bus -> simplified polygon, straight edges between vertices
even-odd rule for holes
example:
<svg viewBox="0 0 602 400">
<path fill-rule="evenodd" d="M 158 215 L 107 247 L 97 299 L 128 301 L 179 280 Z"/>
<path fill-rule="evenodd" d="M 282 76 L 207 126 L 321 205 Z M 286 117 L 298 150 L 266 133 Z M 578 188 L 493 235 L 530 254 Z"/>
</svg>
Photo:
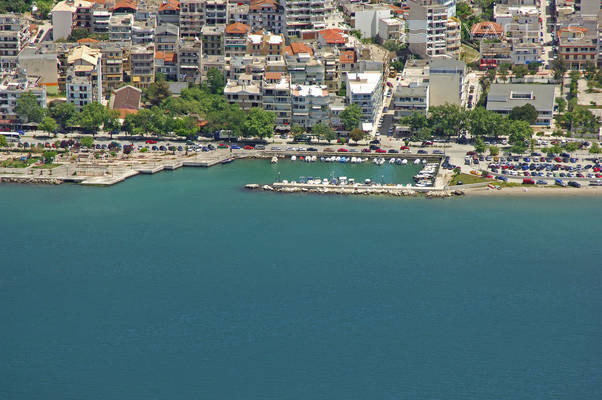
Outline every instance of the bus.
<svg viewBox="0 0 602 400">
<path fill-rule="evenodd" d="M 389 78 L 394 78 L 398 75 L 397 74 L 396 70 L 392 67 L 390 67 L 389 70 Z"/>
<path fill-rule="evenodd" d="M 7 142 L 19 142 L 20 140 L 20 133 L 16 132 L 0 132 L 0 135 L 2 135 L 6 137 Z"/>
</svg>

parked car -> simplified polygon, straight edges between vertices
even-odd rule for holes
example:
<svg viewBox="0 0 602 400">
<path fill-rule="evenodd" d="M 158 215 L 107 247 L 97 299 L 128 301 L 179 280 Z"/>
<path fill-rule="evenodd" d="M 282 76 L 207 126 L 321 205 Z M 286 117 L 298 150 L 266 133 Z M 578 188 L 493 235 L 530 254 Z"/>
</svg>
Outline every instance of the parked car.
<svg viewBox="0 0 602 400">
<path fill-rule="evenodd" d="M 339 152 L 348 152 L 348 149 L 344 148 L 340 148 L 336 151 Z"/>
<path fill-rule="evenodd" d="M 260 150 L 265 150 L 265 145 L 263 145 L 259 144 L 255 146 L 255 149 Z"/>
<path fill-rule="evenodd" d="M 378 149 L 375 150 L 376 153 L 386 153 L 386 150 L 378 148 Z"/>
<path fill-rule="evenodd" d="M 401 145 L 400 150 L 410 150 L 410 147 L 408 146 L 402 146 Z"/>
<path fill-rule="evenodd" d="M 219 145 L 218 143 L 218 148 L 223 149 L 228 148 L 228 145 L 224 143 L 220 143 Z"/>
<path fill-rule="evenodd" d="M 249 145 L 245 145 L 244 148 L 246 150 L 253 150 L 254 148 L 253 146 Z"/>
<path fill-rule="evenodd" d="M 532 179 L 528 178 L 524 178 L 522 182 L 522 184 L 534 185 L 535 183 L 536 182 Z"/>
<path fill-rule="evenodd" d="M 400 152 L 394 149 L 390 149 L 389 151 L 388 149 L 388 153 L 398 153 Z"/>
<path fill-rule="evenodd" d="M 144 143 L 149 144 L 157 144 L 157 141 L 155 140 L 146 140 L 146 142 Z"/>
<path fill-rule="evenodd" d="M 372 151 L 368 148 L 364 148 L 363 147 L 362 152 L 366 153 L 370 153 Z"/>
<path fill-rule="evenodd" d="M 427 154 L 429 153 L 425 150 L 418 150 L 417 153 L 420 154 Z"/>
<path fill-rule="evenodd" d="M 569 180 L 568 185 L 572 187 L 579 188 L 581 187 L 581 184 L 578 182 L 574 181 L 570 181 Z"/>
<path fill-rule="evenodd" d="M 237 145 L 231 145 L 231 147 L 230 145 L 231 149 L 241 149 L 241 147 Z"/>
</svg>

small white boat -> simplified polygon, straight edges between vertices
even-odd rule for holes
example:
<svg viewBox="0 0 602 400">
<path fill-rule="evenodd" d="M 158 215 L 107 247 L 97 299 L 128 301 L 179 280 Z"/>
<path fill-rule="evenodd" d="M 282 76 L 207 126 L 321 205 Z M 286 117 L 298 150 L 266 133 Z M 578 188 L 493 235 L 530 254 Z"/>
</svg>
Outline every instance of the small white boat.
<svg viewBox="0 0 602 400">
<path fill-rule="evenodd" d="M 341 157 L 339 156 L 338 155 L 335 159 L 335 161 L 340 162 L 341 161 Z"/>
<path fill-rule="evenodd" d="M 271 163 L 273 164 L 277 164 L 278 162 L 278 157 L 274 156 L 271 159 Z"/>
<path fill-rule="evenodd" d="M 416 159 L 415 161 L 414 159 L 414 164 L 416 165 L 420 163 L 421 160 L 420 159 Z"/>
<path fill-rule="evenodd" d="M 396 160 L 394 159 L 396 158 L 392 158 L 389 160 L 389 164 L 394 164 Z"/>
<path fill-rule="evenodd" d="M 407 165 L 408 162 L 407 159 L 403 159 L 401 163 L 403 165 Z"/>
<path fill-rule="evenodd" d="M 292 160 L 290 161 L 295 161 L 296 160 L 296 156 L 294 155 L 292 155 L 290 159 Z"/>
</svg>

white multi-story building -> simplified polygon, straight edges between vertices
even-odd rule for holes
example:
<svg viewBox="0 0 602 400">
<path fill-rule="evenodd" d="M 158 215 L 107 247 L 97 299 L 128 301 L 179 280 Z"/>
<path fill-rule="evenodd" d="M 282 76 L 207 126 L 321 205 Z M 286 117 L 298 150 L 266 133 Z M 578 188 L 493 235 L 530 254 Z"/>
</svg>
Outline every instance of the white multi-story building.
<svg viewBox="0 0 602 400">
<path fill-rule="evenodd" d="M 327 123 L 329 116 L 329 96 L 327 86 L 309 85 L 294 85 L 291 91 L 292 124 L 302 126 L 306 128 L 310 128 L 320 122 Z"/>
<path fill-rule="evenodd" d="M 459 58 L 460 52 L 460 22 L 455 18 L 456 8 L 456 0 L 409 0 L 409 6 L 408 27 L 409 31 L 408 40 L 410 51 L 423 57 L 431 57 L 441 55 L 449 55 L 455 58 Z"/>
<path fill-rule="evenodd" d="M 66 97 L 67 101 L 74 104 L 78 110 L 89 103 L 102 100 L 102 74 L 101 70 L 102 54 L 99 49 L 93 49 L 86 46 L 78 46 L 70 51 L 68 57 L 68 67 L 66 77 Z"/>
<path fill-rule="evenodd" d="M 15 112 L 15 108 L 17 101 L 22 94 L 28 92 L 34 95 L 37 99 L 40 106 L 46 108 L 46 90 L 44 86 L 38 85 L 39 81 L 39 77 L 28 77 L 21 71 L 15 73 L 3 74 L 0 79 L 0 119 L 13 121 L 19 119 Z"/>
<path fill-rule="evenodd" d="M 111 16 L 109 23 L 109 39 L 112 41 L 124 42 L 128 42 L 132 40 L 132 31 L 134 23 L 134 16 L 131 14 L 118 14 Z"/>
<path fill-rule="evenodd" d="M 238 104 L 241 110 L 248 111 L 254 107 L 262 107 L 262 96 L 261 89 L 258 83 L 253 81 L 251 76 L 246 74 L 242 74 L 237 81 L 228 80 L 228 81 L 224 90 L 224 94 L 229 103 Z"/>
<path fill-rule="evenodd" d="M 2 14 L 0 17 L 0 70 L 15 68 L 17 64 L 17 58 L 22 49 L 28 44 L 30 37 L 30 30 L 29 23 L 18 15 L 10 14 Z"/>
<path fill-rule="evenodd" d="M 287 0 L 282 2 L 284 9 L 286 28 L 286 35 L 289 37 L 301 38 L 304 31 L 314 31 L 326 28 L 325 22 L 325 18 L 333 9 L 332 4 L 330 0 Z"/>
<path fill-rule="evenodd" d="M 383 99 L 383 80 L 381 72 L 366 72 L 362 73 L 347 73 L 346 88 L 347 104 L 356 104 L 362 109 L 362 122 L 373 123 L 375 122 L 377 115 L 382 107 Z"/>
<path fill-rule="evenodd" d="M 276 115 L 275 125 L 286 126 L 290 126 L 291 118 L 291 92 L 290 83 L 286 76 L 277 72 L 266 72 L 264 78 L 262 85 L 262 103 L 265 110 L 274 112 Z"/>
</svg>

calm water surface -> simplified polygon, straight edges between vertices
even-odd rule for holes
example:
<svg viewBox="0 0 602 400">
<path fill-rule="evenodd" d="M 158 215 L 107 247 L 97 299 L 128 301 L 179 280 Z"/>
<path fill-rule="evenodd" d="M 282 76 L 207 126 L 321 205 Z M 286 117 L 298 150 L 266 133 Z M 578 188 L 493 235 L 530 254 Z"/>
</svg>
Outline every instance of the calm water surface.
<svg viewBox="0 0 602 400">
<path fill-rule="evenodd" d="M 600 246 L 602 198 L 473 198 L 440 200 L 292 195 L 242 191 L 243 183 L 272 183 L 275 174 L 326 175 L 329 170 L 311 171 L 283 163 L 275 168 L 263 162 L 239 162 L 207 169 L 186 169 L 135 178 L 111 188 L 60 187 L 0 185 L 0 225 L 0 399 L 598 399 L 602 398 L 602 251 Z M 411 177 L 412 171 L 398 171 L 400 180 Z"/>
</svg>

